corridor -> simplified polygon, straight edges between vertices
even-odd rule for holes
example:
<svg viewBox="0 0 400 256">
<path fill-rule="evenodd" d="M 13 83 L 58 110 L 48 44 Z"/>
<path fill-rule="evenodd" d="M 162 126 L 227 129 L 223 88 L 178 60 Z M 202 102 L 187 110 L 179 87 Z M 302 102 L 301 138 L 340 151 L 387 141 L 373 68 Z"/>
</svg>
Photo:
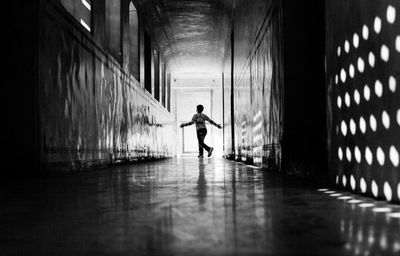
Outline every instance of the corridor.
<svg viewBox="0 0 400 256">
<path fill-rule="evenodd" d="M 116 167 L 63 177 L 54 177 L 38 181 L 22 180 L 2 186 L 1 193 L 2 208 L 0 212 L 3 222 L 0 237 L 2 244 L 2 255 L 333 255 L 395 255 L 400 253 L 400 206 L 388 204 L 341 191 L 334 194 L 324 193 L 296 179 L 272 174 L 251 166 L 222 159 L 205 159 L 184 158 L 145 163 Z"/>
<path fill-rule="evenodd" d="M 2 78 L 0 201 L 0 255 L 96 255 L 190 256 L 227 255 L 290 255 L 373 256 L 400 255 L 400 0 L 31 0 L 27 1 L 6 1 L 2 59 L 6 74 Z"/>
</svg>

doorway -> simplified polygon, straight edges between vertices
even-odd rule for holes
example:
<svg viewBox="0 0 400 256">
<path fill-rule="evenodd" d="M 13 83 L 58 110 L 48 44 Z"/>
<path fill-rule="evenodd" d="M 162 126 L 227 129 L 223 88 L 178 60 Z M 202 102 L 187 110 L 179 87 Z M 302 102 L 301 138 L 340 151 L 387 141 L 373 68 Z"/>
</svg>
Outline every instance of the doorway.
<svg viewBox="0 0 400 256">
<path fill-rule="evenodd" d="M 204 113 L 212 119 L 212 90 L 200 90 L 182 90 L 178 91 L 177 104 L 177 116 L 178 124 L 190 122 L 192 118 L 196 111 L 196 106 L 200 104 L 204 106 Z M 179 131 L 179 136 L 180 140 L 179 151 L 181 156 L 196 156 L 198 153 L 198 145 L 195 125 L 185 127 Z M 205 142 L 207 144 L 213 144 L 213 131 L 210 124 L 206 123 L 206 125 L 208 132 Z"/>
</svg>

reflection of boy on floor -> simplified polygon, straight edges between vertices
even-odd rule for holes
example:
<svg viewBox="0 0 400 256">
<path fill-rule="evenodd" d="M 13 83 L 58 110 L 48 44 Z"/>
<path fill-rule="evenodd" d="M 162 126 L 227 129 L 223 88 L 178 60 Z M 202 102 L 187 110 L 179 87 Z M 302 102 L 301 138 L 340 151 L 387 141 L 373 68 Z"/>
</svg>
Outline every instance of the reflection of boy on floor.
<svg viewBox="0 0 400 256">
<path fill-rule="evenodd" d="M 204 109 L 203 105 L 198 105 L 197 108 L 197 112 L 193 117 L 191 122 L 185 123 L 180 126 L 182 128 L 186 126 L 192 125 L 194 122 L 196 125 L 197 135 L 199 147 L 199 158 L 203 158 L 203 147 L 207 152 L 208 150 L 208 157 L 210 157 L 211 156 L 213 151 L 213 147 L 211 147 L 207 146 L 204 142 L 207 132 L 205 121 L 207 121 L 220 129 L 223 127 L 219 124 L 217 124 L 206 115 L 202 113 Z"/>
</svg>

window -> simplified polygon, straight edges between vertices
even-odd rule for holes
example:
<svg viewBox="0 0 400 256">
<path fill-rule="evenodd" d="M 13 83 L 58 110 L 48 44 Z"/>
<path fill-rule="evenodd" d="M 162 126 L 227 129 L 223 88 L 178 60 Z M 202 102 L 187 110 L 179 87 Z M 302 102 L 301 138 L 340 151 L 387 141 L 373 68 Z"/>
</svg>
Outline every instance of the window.
<svg viewBox="0 0 400 256">
<path fill-rule="evenodd" d="M 152 93 L 152 64 L 151 66 L 152 60 L 151 40 L 151 39 L 147 32 L 144 35 L 144 39 L 145 65 L 145 70 L 144 68 L 145 76 L 145 88 L 148 92 Z"/>
<path fill-rule="evenodd" d="M 161 95 L 162 100 L 161 102 L 164 107 L 166 107 L 166 76 L 166 66 L 163 62 L 161 65 L 161 85 L 162 91 Z"/>
<path fill-rule="evenodd" d="M 139 81 L 140 81 L 140 60 L 139 39 L 139 24 L 137 11 L 133 3 L 131 2 L 130 1 L 129 10 L 129 69 L 132 75 Z"/>
<path fill-rule="evenodd" d="M 171 74 L 167 74 L 166 77 L 166 99 L 167 107 L 168 111 L 171 111 Z"/>
<path fill-rule="evenodd" d="M 105 0 L 105 13 L 106 11 L 105 20 L 105 29 L 106 31 L 105 36 L 106 46 L 108 51 L 120 62 L 122 57 L 121 46 L 122 41 L 121 38 L 121 0 Z"/>
<path fill-rule="evenodd" d="M 90 32 L 91 30 L 91 12 L 92 0 L 60 0 L 61 3 L 66 10 L 77 19 L 77 20 L 86 30 Z"/>
<path fill-rule="evenodd" d="M 156 100 L 160 101 L 160 59 L 159 52 L 156 50 L 154 50 L 154 96 Z"/>
</svg>

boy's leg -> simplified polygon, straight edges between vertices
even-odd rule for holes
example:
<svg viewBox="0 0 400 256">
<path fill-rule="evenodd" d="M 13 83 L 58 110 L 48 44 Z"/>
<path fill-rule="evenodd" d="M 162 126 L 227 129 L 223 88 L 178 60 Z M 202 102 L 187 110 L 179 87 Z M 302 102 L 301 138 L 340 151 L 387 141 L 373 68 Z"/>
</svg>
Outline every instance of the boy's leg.
<svg viewBox="0 0 400 256">
<path fill-rule="evenodd" d="M 198 131 L 198 135 L 199 149 L 201 146 L 202 150 L 203 148 L 207 151 L 210 151 L 210 147 L 205 144 L 204 141 L 207 134 L 207 130 L 206 129 L 202 129 Z"/>
<path fill-rule="evenodd" d="M 197 134 L 198 141 L 199 151 L 199 156 L 203 156 L 203 151 L 204 153 L 203 148 L 201 143 L 202 139 L 201 140 L 202 136 L 201 133 L 198 129 Z M 203 140 L 204 142 L 204 139 Z"/>
</svg>

